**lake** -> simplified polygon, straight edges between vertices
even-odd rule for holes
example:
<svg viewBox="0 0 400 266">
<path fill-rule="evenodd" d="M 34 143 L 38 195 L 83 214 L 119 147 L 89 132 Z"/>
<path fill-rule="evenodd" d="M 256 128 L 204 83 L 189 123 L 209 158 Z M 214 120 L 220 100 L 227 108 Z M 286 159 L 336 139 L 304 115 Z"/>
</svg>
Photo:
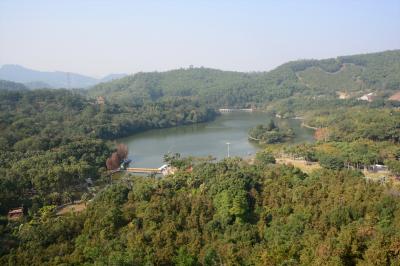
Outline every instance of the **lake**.
<svg viewBox="0 0 400 266">
<path fill-rule="evenodd" d="M 150 130 L 118 140 L 120 142 L 127 144 L 129 149 L 129 158 L 133 160 L 131 167 L 158 167 L 163 165 L 163 155 L 170 152 L 175 153 L 179 153 L 183 156 L 206 156 L 210 155 L 219 159 L 227 157 L 228 153 L 228 142 L 230 156 L 237 156 L 244 157 L 255 154 L 260 149 L 259 145 L 248 140 L 248 130 L 258 124 L 266 124 L 272 117 L 266 113 L 258 112 L 246 113 L 248 112 L 236 112 L 234 113 L 222 114 L 213 121 L 200 124 L 182 126 L 171 128 Z M 313 130 L 307 128 L 301 127 L 301 121 L 290 119 L 278 119 L 274 118 L 275 122 L 279 125 L 287 124 L 294 130 L 295 136 L 291 143 L 309 142 L 313 141 Z"/>
</svg>

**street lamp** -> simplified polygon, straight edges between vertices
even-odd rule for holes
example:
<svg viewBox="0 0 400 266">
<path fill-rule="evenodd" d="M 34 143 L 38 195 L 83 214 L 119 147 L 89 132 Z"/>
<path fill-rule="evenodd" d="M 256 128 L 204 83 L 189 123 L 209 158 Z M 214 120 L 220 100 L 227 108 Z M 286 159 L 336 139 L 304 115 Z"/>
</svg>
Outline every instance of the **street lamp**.
<svg viewBox="0 0 400 266">
<path fill-rule="evenodd" d="M 230 157 L 230 143 L 229 142 L 225 143 L 227 144 L 227 149 L 228 157 Z"/>
</svg>

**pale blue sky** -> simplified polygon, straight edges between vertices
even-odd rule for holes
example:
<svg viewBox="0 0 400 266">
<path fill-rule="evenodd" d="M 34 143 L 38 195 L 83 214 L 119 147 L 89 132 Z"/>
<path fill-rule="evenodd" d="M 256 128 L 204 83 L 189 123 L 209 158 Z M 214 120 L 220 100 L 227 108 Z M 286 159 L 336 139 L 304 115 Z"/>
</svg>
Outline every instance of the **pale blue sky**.
<svg viewBox="0 0 400 266">
<path fill-rule="evenodd" d="M 253 71 L 269 70 L 287 61 L 305 58 L 323 58 L 400 48 L 400 1 L 369 0 L 359 1 L 346 0 L 340 1 L 280 1 L 232 0 L 164 1 L 158 0 L 135 1 L 111 0 L 107 1 L 79 0 L 32 0 L 28 1 L 16 0 L 0 0 L 0 64 L 19 64 L 32 68 L 49 71 L 57 70 L 75 72 L 96 76 L 119 72 L 132 73 L 140 71 L 167 70 L 191 65 L 217 68 L 226 70 Z"/>
</svg>

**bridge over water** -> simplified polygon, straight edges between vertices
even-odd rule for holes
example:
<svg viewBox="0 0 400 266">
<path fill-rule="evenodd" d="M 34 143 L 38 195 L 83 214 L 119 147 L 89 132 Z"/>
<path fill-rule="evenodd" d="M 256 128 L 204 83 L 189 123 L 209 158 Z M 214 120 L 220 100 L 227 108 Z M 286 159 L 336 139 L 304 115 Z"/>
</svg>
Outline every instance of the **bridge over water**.
<svg viewBox="0 0 400 266">
<path fill-rule="evenodd" d="M 225 113 L 240 112 L 253 112 L 253 109 L 252 108 L 244 109 L 236 109 L 226 108 L 223 108 L 219 109 L 220 114 L 221 113 Z"/>
<path fill-rule="evenodd" d="M 170 166 L 166 164 L 158 168 L 147 168 L 141 167 L 143 168 L 135 167 L 137 168 L 131 167 L 129 167 L 125 169 L 120 169 L 125 171 L 131 173 L 152 174 L 161 174 L 165 176 L 166 175 L 173 173 L 173 168 Z"/>
<path fill-rule="evenodd" d="M 138 173 L 155 174 L 161 174 L 164 172 L 159 168 L 126 168 L 126 171 L 132 173 Z"/>
<path fill-rule="evenodd" d="M 164 165 L 158 168 L 137 168 L 139 167 L 133 168 L 135 167 L 119 168 L 114 170 L 110 170 L 109 173 L 111 175 L 118 172 L 125 172 L 143 174 L 161 174 L 165 176 L 174 172 L 174 169 L 168 165 Z"/>
</svg>

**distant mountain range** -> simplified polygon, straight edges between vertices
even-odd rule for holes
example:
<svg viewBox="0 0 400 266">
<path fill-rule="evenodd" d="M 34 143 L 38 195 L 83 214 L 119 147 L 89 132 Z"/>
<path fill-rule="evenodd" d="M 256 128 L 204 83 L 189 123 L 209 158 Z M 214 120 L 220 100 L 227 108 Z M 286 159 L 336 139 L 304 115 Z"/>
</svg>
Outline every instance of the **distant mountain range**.
<svg viewBox="0 0 400 266">
<path fill-rule="evenodd" d="M 3 65 L 0 69 L 0 80 L 5 80 L 22 83 L 29 88 L 33 89 L 42 88 L 87 88 L 95 85 L 102 82 L 106 82 L 126 76 L 126 74 L 111 74 L 101 79 L 98 79 L 91 77 L 79 74 L 59 71 L 51 72 L 40 71 L 29 69 L 19 65 Z"/>
</svg>

